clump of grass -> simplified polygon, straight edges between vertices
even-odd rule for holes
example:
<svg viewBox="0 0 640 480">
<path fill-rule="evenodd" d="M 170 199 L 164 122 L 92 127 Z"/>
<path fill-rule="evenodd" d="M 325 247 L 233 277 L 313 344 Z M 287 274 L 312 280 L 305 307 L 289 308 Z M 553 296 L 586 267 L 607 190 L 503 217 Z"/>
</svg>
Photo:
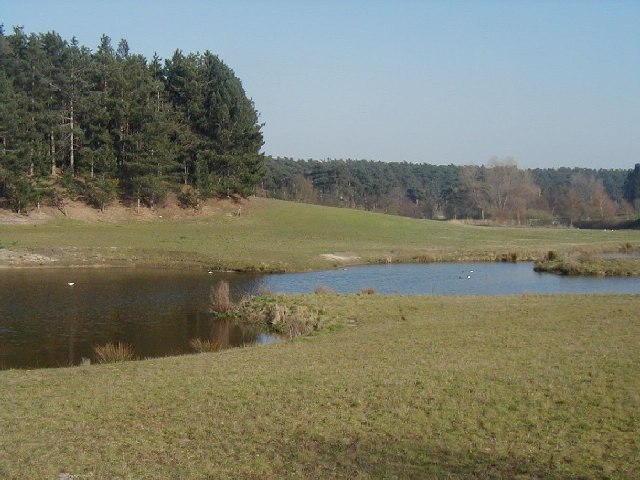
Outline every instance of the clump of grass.
<svg viewBox="0 0 640 480">
<path fill-rule="evenodd" d="M 634 259 L 603 258 L 583 252 L 576 252 L 560 256 L 554 252 L 549 252 L 542 261 L 536 262 L 534 267 L 535 271 L 553 273 L 562 275 L 607 276 L 640 276 L 640 262 Z"/>
<path fill-rule="evenodd" d="M 218 352 L 221 348 L 220 343 L 216 341 L 209 339 L 194 338 L 189 341 L 190 347 L 195 351 L 199 353 L 210 352 Z"/>
<path fill-rule="evenodd" d="M 232 308 L 232 304 L 230 296 L 230 290 L 228 281 L 222 279 L 216 286 L 211 288 L 210 295 L 210 309 L 212 312 L 221 313 L 228 312 Z"/>
<path fill-rule="evenodd" d="M 358 292 L 359 295 L 373 295 L 377 293 L 374 288 L 370 287 L 367 287 L 360 289 Z"/>
<path fill-rule="evenodd" d="M 266 329 L 290 339 L 326 328 L 330 323 L 327 317 L 318 309 L 310 306 L 295 304 L 284 299 L 280 300 L 279 297 L 265 297 L 255 298 L 246 298 L 234 309 L 234 316 L 239 321 L 263 325 Z"/>
<path fill-rule="evenodd" d="M 134 359 L 134 354 L 133 347 L 127 344 L 120 342 L 115 343 L 108 343 L 104 345 L 94 346 L 94 352 L 96 355 L 97 363 L 114 363 L 128 361 Z"/>
<path fill-rule="evenodd" d="M 414 259 L 417 263 L 433 263 L 439 260 L 432 254 L 430 253 L 422 253 L 422 254 L 415 256 Z"/>
<path fill-rule="evenodd" d="M 497 256 L 496 260 L 500 262 L 510 262 L 514 263 L 518 261 L 518 256 L 517 252 L 512 252 L 508 253 L 504 253 Z"/>
<path fill-rule="evenodd" d="M 629 242 L 627 242 L 622 245 L 621 244 L 620 251 L 622 253 L 633 253 L 635 250 L 634 246 Z"/>
<path fill-rule="evenodd" d="M 385 256 L 387 257 L 382 257 L 375 260 L 373 263 L 382 264 L 390 264 L 394 263 L 394 261 L 393 257 L 389 256 Z"/>
<path fill-rule="evenodd" d="M 315 288 L 314 293 L 320 295 L 324 295 L 335 294 L 336 292 L 328 287 L 322 284 L 318 284 Z"/>
</svg>

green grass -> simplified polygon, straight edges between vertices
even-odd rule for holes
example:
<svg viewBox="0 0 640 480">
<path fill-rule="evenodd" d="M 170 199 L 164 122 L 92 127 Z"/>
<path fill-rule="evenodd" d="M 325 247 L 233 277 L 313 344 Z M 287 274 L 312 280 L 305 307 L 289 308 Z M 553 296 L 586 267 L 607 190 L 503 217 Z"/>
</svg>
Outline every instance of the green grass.
<svg viewBox="0 0 640 480">
<path fill-rule="evenodd" d="M 342 261 L 323 258 L 322 254 L 341 254 L 354 257 L 345 263 L 436 261 L 491 261 L 515 258 L 522 260 L 541 258 L 550 248 L 562 252 L 575 250 L 596 251 L 615 251 L 624 243 L 640 246 L 640 231 L 592 231 L 573 229 L 484 227 L 462 225 L 449 222 L 426 221 L 359 211 L 256 198 L 245 205 L 241 216 L 233 216 L 222 210 L 206 215 L 186 217 L 121 221 L 117 223 L 101 222 L 84 222 L 64 218 L 38 225 L 1 225 L 0 236 L 3 245 L 12 250 L 35 253 L 56 258 L 61 265 L 135 265 L 229 269 L 264 271 L 295 271 L 330 268 L 339 265 Z"/>
<path fill-rule="evenodd" d="M 560 255 L 551 255 L 552 258 L 547 257 L 535 263 L 535 271 L 554 273 L 565 275 L 598 276 L 640 276 L 640 258 L 607 258 L 596 255 L 577 252 Z"/>
<path fill-rule="evenodd" d="M 467 298 L 311 295 L 288 298 L 292 305 L 305 305 L 347 325 L 338 331 L 277 344 L 170 358 L 60 369 L 0 372 L 0 478 L 58 478 L 65 473 L 79 478 L 140 479 L 173 478 L 518 478 L 522 479 L 609 478 L 640 478 L 640 377 L 637 370 L 640 363 L 640 296 L 531 296 Z"/>
</svg>

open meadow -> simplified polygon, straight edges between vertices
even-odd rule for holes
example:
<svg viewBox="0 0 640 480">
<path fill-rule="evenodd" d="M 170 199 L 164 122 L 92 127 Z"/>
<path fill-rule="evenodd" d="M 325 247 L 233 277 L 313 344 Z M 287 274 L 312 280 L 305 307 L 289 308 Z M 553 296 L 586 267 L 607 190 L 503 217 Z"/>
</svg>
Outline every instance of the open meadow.
<svg viewBox="0 0 640 480">
<path fill-rule="evenodd" d="M 551 249 L 563 252 L 583 251 L 588 252 L 615 251 L 628 244 L 635 248 L 640 247 L 640 234 L 637 230 L 611 231 L 552 228 L 482 227 L 450 222 L 427 221 L 347 209 L 332 208 L 260 198 L 254 198 L 240 204 L 229 202 L 215 203 L 198 214 L 175 208 L 136 215 L 133 211 L 115 207 L 103 214 L 85 207 L 64 217 L 60 212 L 46 216 L 32 215 L 34 220 L 19 218 L 21 224 L 0 224 L 0 265 L 120 265 L 169 266 L 175 268 L 204 268 L 264 271 L 294 271 L 326 269 L 344 264 L 398 262 L 529 260 L 542 258 Z"/>
<path fill-rule="evenodd" d="M 0 372 L 0 478 L 148 479 L 167 478 L 546 478 L 638 478 L 640 474 L 640 411 L 640 329 L 638 296 L 390 297 L 375 295 L 311 295 L 280 300 L 318 308 L 342 328 L 285 343 L 170 358 L 71 368 Z"/>
<path fill-rule="evenodd" d="M 205 478 L 518 478 L 522 479 L 607 478 L 631 479 L 640 477 L 640 375 L 640 295 L 464 297 L 340 295 L 330 293 L 276 298 L 283 306 L 301 306 L 322 316 L 323 330 L 282 343 L 183 356 L 57 369 L 0 371 L 0 478 L 108 479 Z M 42 265 L 132 265 L 274 271 L 331 268 L 342 264 L 393 261 L 504 260 L 541 258 L 549 252 L 601 252 L 637 248 L 640 238 L 638 231 L 596 231 L 468 226 L 254 198 L 247 203 L 221 205 L 198 215 L 163 211 L 142 215 L 45 218 L 0 224 L 1 263 L 7 266 Z"/>
</svg>

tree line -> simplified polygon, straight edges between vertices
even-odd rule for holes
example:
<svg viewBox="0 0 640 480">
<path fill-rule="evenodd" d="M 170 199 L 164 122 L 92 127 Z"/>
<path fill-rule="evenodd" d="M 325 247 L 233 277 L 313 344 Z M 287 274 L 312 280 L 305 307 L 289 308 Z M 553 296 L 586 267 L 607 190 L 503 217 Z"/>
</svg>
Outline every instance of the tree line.
<svg viewBox="0 0 640 480">
<path fill-rule="evenodd" d="M 123 39 L 114 47 L 110 38 L 104 34 L 95 50 L 79 45 L 75 37 L 68 42 L 55 32 L 28 35 L 18 26 L 8 35 L 0 25 L 0 197 L 16 211 L 23 211 L 42 201 L 64 202 L 67 198 L 81 198 L 101 209 L 117 198 L 154 207 L 173 190 L 185 205 L 195 205 L 203 198 L 219 195 L 250 195 L 263 175 L 261 148 L 263 140 L 257 111 L 233 71 L 211 52 L 185 54 L 179 50 L 163 62 L 156 54 L 151 60 L 130 51 L 127 41 Z"/>
<path fill-rule="evenodd" d="M 601 220 L 637 212 L 640 206 L 640 163 L 633 170 L 572 168 L 521 170 L 513 159 L 491 159 L 486 166 L 466 166 L 376 162 L 363 160 L 300 160 L 266 157 L 260 153 L 263 139 L 257 111 L 233 71 L 211 52 L 185 54 L 177 49 L 170 59 L 150 58 L 131 52 L 124 38 L 114 47 L 109 36 L 103 35 L 95 51 L 80 45 L 75 38 L 68 42 L 54 32 L 28 35 L 18 26 L 8 35 L 0 24 L 0 204 L 23 213 L 43 201 L 62 206 L 67 199 L 81 199 L 101 209 L 116 200 L 155 207 L 173 191 L 184 207 L 195 207 L 206 197 L 254 194 L 297 201 L 372 210 L 420 218 L 492 220 L 522 224 L 568 223 Z"/>
<path fill-rule="evenodd" d="M 265 171 L 258 194 L 269 197 L 335 206 L 341 206 L 428 219 L 466 219 L 489 220 L 519 224 L 541 224 L 589 222 L 610 220 L 617 216 L 630 217 L 640 208 L 640 165 L 636 165 L 634 170 L 574 168 L 519 169 L 515 160 L 494 158 L 481 166 L 435 165 L 400 162 L 389 163 L 360 160 L 329 159 L 324 161 L 265 157 Z"/>
</svg>

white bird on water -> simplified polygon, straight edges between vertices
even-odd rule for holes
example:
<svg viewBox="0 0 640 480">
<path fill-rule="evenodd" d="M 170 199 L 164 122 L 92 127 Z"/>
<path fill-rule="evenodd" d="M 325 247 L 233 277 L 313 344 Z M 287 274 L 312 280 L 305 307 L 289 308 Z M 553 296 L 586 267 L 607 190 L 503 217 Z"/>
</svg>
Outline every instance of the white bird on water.
<svg viewBox="0 0 640 480">
<path fill-rule="evenodd" d="M 68 286 L 74 286 L 75 284 L 75 282 L 68 282 Z"/>
</svg>

